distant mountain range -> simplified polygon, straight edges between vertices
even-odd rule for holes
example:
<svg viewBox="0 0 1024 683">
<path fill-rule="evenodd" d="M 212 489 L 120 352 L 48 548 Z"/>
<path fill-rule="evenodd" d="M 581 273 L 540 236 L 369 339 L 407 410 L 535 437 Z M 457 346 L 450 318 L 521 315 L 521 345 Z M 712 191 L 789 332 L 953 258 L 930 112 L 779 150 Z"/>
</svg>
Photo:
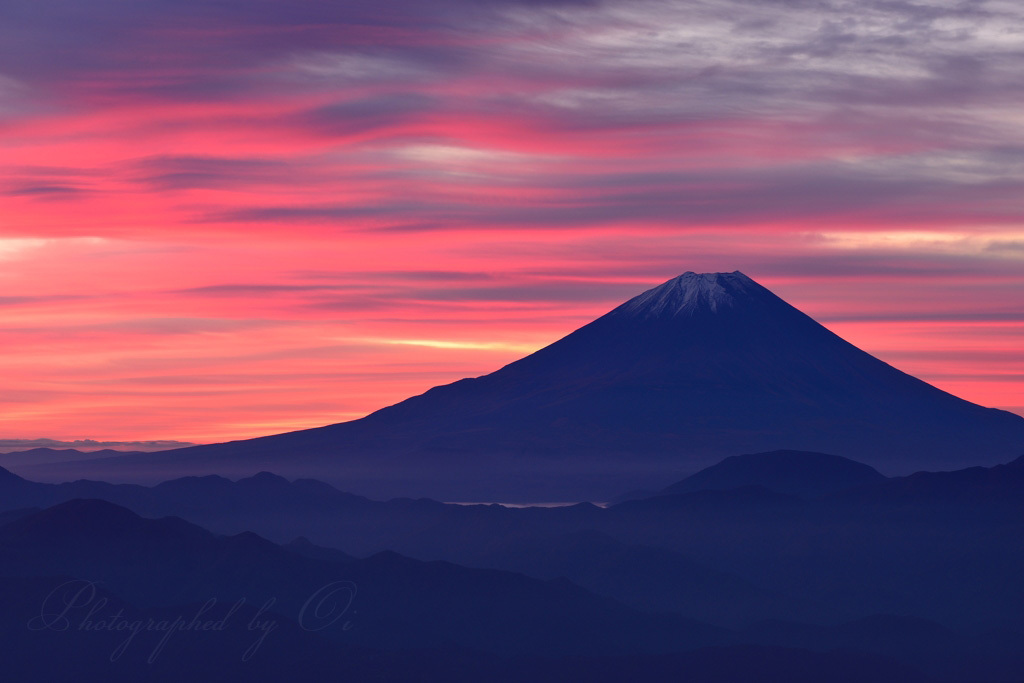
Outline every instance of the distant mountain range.
<svg viewBox="0 0 1024 683">
<path fill-rule="evenodd" d="M 82 481 L 58 485 L 33 483 L 0 469 L 0 631 L 5 634 L 5 670 L 25 681 L 59 680 L 75 676 L 107 680 L 233 680 L 276 680 L 293 665 L 307 681 L 348 676 L 353 680 L 648 681 L 711 681 L 1014 681 L 1024 669 L 1024 590 L 1016 577 L 1024 555 L 1024 458 L 999 466 L 886 478 L 860 463 L 821 453 L 773 452 L 731 458 L 689 478 L 687 488 L 604 508 L 588 505 L 522 509 L 405 499 L 375 502 L 312 480 L 288 481 L 269 472 L 235 482 L 216 476 L 182 478 L 151 487 Z M 124 635 L 80 628 L 79 623 L 121 611 L 132 619 L 163 619 L 194 613 L 214 597 L 216 618 L 243 596 L 247 603 L 224 634 L 184 633 L 173 636 L 165 659 L 148 666 L 143 658 L 159 641 L 159 633 L 141 633 L 123 663 L 106 659 Z M 52 591 L 74 580 L 97 581 L 95 600 L 67 612 L 73 626 L 67 633 L 27 629 Z M 350 624 L 313 632 L 303 629 L 303 604 L 319 587 L 341 581 L 353 592 Z M 246 624 L 261 617 L 279 625 L 250 667 L 237 659 L 254 638 Z"/>
<path fill-rule="evenodd" d="M 446 500 L 604 500 L 631 488 L 656 489 L 729 455 L 784 449 L 825 452 L 856 459 L 889 474 L 1001 463 L 1024 452 L 1024 417 L 967 402 L 908 375 L 852 346 L 742 273 L 684 274 L 632 299 L 562 339 L 491 374 L 438 387 L 355 421 L 268 437 L 82 463 L 14 467 L 16 471 L 47 480 L 84 476 L 120 481 L 154 481 L 187 474 L 216 473 L 242 477 L 266 469 L 290 476 L 314 476 L 355 492 L 373 496 L 424 495 Z"/>
<path fill-rule="evenodd" d="M 539 578 L 566 577 L 586 588 L 640 609 L 665 609 L 723 625 L 783 617 L 812 620 L 862 617 L 877 612 L 909 610 L 922 616 L 978 623 L 1011 618 L 1024 604 L 1024 592 L 1004 574 L 1024 558 L 1017 538 L 1024 530 L 1024 458 L 999 466 L 885 478 L 863 465 L 827 454 L 786 452 L 748 455 L 724 461 L 688 479 L 691 490 L 666 492 L 602 509 L 589 503 L 555 508 L 513 509 L 495 505 L 454 505 L 423 499 L 368 500 L 314 480 L 290 481 L 267 472 L 234 482 L 218 476 L 186 477 L 151 487 L 90 481 L 55 484 L 33 483 L 0 469 L 0 501 L 25 513 L 77 498 L 106 499 L 148 517 L 177 516 L 225 535 L 253 531 L 281 544 L 303 536 L 315 545 L 333 547 L 358 558 L 389 549 L 423 560 L 446 560 L 469 566 L 517 571 Z M 972 555 L 1002 559 L 975 565 Z M 942 590 L 945 599 L 928 599 L 929 590 Z M 900 571 L 879 572 L 878 565 L 903 567 Z"/>
<path fill-rule="evenodd" d="M 131 456 L 143 454 L 145 451 L 131 451 L 117 450 L 109 448 L 91 451 L 82 451 L 71 448 L 59 448 L 41 447 L 25 450 L 0 453 L 0 466 L 10 467 L 29 466 L 52 463 L 68 463 L 78 461 L 114 457 Z"/>
</svg>

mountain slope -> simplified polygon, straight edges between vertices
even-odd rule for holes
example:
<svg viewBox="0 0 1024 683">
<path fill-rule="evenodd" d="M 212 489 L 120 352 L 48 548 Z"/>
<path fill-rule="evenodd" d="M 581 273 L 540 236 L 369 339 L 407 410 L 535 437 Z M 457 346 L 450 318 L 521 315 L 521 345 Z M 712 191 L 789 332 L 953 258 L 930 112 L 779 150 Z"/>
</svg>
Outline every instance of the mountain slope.
<svg viewBox="0 0 1024 683">
<path fill-rule="evenodd" d="M 854 347 L 740 272 L 703 274 L 686 273 L 636 297 L 562 339 L 491 374 L 438 387 L 355 421 L 280 435 L 92 463 L 90 475 L 113 479 L 149 476 L 155 479 L 186 473 L 250 474 L 265 468 L 290 476 L 318 476 L 365 495 L 426 495 L 447 499 L 552 500 L 605 499 L 628 488 L 661 487 L 683 474 L 737 453 L 789 449 L 826 452 L 857 458 L 889 474 L 1001 462 L 1024 451 L 1024 417 L 972 404 L 908 375 Z M 37 476 L 57 476 L 59 465 L 31 472 Z"/>
</svg>

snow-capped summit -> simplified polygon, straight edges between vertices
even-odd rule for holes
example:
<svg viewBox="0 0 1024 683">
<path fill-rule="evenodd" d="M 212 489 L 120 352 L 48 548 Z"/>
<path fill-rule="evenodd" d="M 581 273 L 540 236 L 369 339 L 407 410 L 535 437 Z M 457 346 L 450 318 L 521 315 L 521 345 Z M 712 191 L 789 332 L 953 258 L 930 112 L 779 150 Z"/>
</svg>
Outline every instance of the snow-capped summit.
<svg viewBox="0 0 1024 683">
<path fill-rule="evenodd" d="M 631 299 L 613 311 L 620 315 L 629 315 L 645 318 L 678 316 L 704 309 L 714 312 L 721 307 L 733 306 L 738 299 L 768 291 L 740 272 L 724 273 L 696 273 L 689 271 Z"/>
</svg>

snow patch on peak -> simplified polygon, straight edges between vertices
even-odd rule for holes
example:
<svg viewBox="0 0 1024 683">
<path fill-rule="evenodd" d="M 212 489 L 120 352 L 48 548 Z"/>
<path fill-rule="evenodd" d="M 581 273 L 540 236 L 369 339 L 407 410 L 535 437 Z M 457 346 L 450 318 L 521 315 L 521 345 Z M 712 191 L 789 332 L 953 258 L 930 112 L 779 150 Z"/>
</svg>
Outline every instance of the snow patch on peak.
<svg viewBox="0 0 1024 683">
<path fill-rule="evenodd" d="M 739 298 L 759 288 L 755 282 L 739 271 L 728 273 L 695 273 L 689 271 L 626 302 L 617 309 L 619 313 L 647 318 L 662 317 L 673 317 L 689 314 L 701 309 L 716 312 L 723 308 L 734 306 Z"/>
</svg>

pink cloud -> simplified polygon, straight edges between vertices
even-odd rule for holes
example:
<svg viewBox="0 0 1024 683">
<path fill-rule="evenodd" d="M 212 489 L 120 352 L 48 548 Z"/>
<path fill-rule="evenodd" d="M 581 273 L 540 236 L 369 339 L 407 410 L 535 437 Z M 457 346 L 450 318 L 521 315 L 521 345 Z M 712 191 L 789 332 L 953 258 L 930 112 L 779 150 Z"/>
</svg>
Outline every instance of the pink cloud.
<svg viewBox="0 0 1024 683">
<path fill-rule="evenodd" d="M 800 33 L 791 15 L 817 20 L 811 6 L 771 7 L 758 36 L 736 21 L 745 3 L 722 2 L 721 16 L 663 4 L 503 2 L 487 5 L 450 0 L 431 4 L 398 2 L 388 14 L 329 3 L 222 3 L 168 16 L 162 3 L 101 3 L 86 13 L 27 13 L 0 23 L 0 308 L 5 316 L 1 434 L 13 437 L 217 440 L 327 423 L 357 416 L 442 382 L 487 372 L 574 329 L 627 297 L 685 270 L 743 270 L 862 347 L 940 386 L 987 405 L 1021 406 L 1022 273 L 1024 132 L 1006 113 L 1019 103 L 1019 56 L 985 40 L 989 26 L 1024 24 L 1018 11 L 960 16 L 980 64 L 955 57 L 964 47 L 902 3 L 880 3 L 877 10 L 920 27 L 897 60 L 855 21 L 841 51 L 825 36 Z"/>
</svg>

